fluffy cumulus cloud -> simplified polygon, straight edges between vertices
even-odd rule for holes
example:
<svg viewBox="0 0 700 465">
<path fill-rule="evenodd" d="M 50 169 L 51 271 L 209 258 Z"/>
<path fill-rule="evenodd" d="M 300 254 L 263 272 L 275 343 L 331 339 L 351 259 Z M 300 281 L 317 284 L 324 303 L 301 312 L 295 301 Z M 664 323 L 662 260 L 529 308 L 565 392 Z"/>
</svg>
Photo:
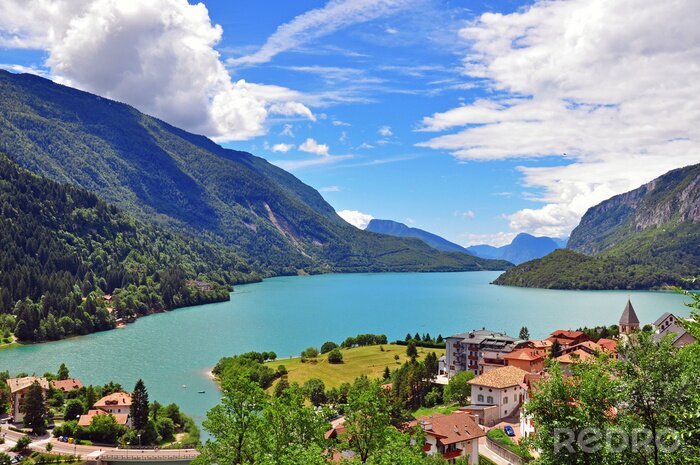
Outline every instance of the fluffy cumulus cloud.
<svg viewBox="0 0 700 465">
<path fill-rule="evenodd" d="M 308 138 L 299 146 L 299 150 L 304 152 L 313 154 L 321 156 L 329 156 L 329 146 L 325 144 L 319 144 L 314 138 Z"/>
<path fill-rule="evenodd" d="M 293 144 L 277 143 L 279 144 L 275 144 L 271 147 L 273 152 L 278 152 L 285 153 L 291 150 L 296 146 Z"/>
<path fill-rule="evenodd" d="M 634 188 L 674 168 L 700 162 L 700 79 L 700 30 L 697 26 L 697 3 L 693 0 L 662 2 L 651 0 L 586 0 L 542 1 L 526 9 L 509 15 L 486 13 L 460 32 L 469 45 L 470 52 L 464 61 L 464 74 L 487 83 L 490 96 L 423 119 L 421 131 L 446 132 L 424 142 L 421 146 L 447 150 L 461 160 L 484 160 L 523 159 L 523 185 L 541 193 L 542 207 L 522 210 L 508 216 L 512 230 L 559 236 L 570 231 L 589 207 L 611 196 Z M 533 159 L 553 156 L 560 158 L 559 166 L 533 167 Z"/>
<path fill-rule="evenodd" d="M 314 116 L 308 107 L 299 102 L 303 97 L 295 91 L 282 87 L 250 83 L 243 80 L 232 81 L 215 48 L 222 36 L 222 27 L 212 24 L 204 3 L 191 4 L 184 0 L 4 0 L 0 5 L 0 45 L 5 47 L 42 49 L 47 51 L 46 65 L 57 81 L 132 104 L 145 112 L 159 117 L 175 125 L 222 140 L 240 140 L 266 133 L 266 121 L 269 115 L 300 116 L 313 120 Z"/>
<path fill-rule="evenodd" d="M 382 136 L 383 137 L 388 137 L 393 135 L 393 133 L 390 126 L 383 126 L 378 129 L 378 134 Z"/>
<path fill-rule="evenodd" d="M 347 222 L 360 229 L 365 229 L 369 223 L 374 218 L 372 215 L 368 214 L 355 210 L 341 210 L 336 213 Z"/>
</svg>

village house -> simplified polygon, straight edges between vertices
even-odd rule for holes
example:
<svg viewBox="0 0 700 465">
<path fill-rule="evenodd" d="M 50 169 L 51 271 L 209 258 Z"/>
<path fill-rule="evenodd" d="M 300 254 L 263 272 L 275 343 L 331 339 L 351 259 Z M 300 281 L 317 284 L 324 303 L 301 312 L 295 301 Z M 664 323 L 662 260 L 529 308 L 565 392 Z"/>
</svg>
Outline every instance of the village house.
<svg viewBox="0 0 700 465">
<path fill-rule="evenodd" d="M 482 329 L 454 335 L 445 339 L 446 349 L 445 371 L 448 377 L 452 377 L 456 373 L 469 370 L 478 375 L 495 368 L 506 366 L 504 355 L 511 352 L 524 342 L 503 333 Z"/>
<path fill-rule="evenodd" d="M 425 435 L 425 442 L 423 450 L 427 455 L 439 454 L 450 463 L 455 463 L 458 458 L 467 457 L 469 465 L 475 465 L 479 463 L 479 450 L 478 439 L 487 435 L 469 413 L 458 411 L 447 415 L 435 414 L 431 416 L 419 418 L 417 423 L 422 429 Z"/>
<path fill-rule="evenodd" d="M 530 373 L 538 372 L 543 370 L 546 353 L 547 352 L 531 348 L 522 348 L 514 350 L 510 353 L 504 355 L 503 358 L 506 362 L 506 366 L 513 366 Z"/>
<path fill-rule="evenodd" d="M 80 416 L 79 421 L 79 425 L 90 425 L 94 416 L 104 414 L 112 414 L 119 424 L 129 427 L 131 426 L 131 419 L 130 414 L 132 402 L 131 394 L 124 392 L 115 392 L 104 397 L 98 400 L 86 414 Z"/>
<path fill-rule="evenodd" d="M 49 384 L 46 378 L 41 378 L 33 376 L 18 378 L 10 378 L 6 381 L 10 390 L 10 413 L 15 422 L 20 422 L 23 420 L 24 416 L 20 409 L 23 400 L 26 396 L 29 389 L 34 383 L 38 383 L 42 390 L 45 399 L 49 390 Z"/>
<path fill-rule="evenodd" d="M 56 390 L 61 390 L 64 394 L 69 392 L 83 388 L 83 384 L 79 379 L 75 378 L 71 378 L 64 380 L 52 380 L 50 383 L 51 387 Z"/>
<path fill-rule="evenodd" d="M 582 343 L 591 340 L 585 333 L 581 331 L 561 330 L 557 330 L 552 332 L 550 336 L 546 339 L 552 344 L 556 341 L 558 342 L 561 348 L 567 348 L 567 347 Z M 550 349 L 551 351 L 551 344 Z"/>
<path fill-rule="evenodd" d="M 528 372 L 514 366 L 504 366 L 487 372 L 469 381 L 471 388 L 471 405 L 464 409 L 477 416 L 482 424 L 490 426 L 515 413 L 523 399 L 524 391 L 521 383 Z"/>
<path fill-rule="evenodd" d="M 571 373 L 571 364 L 582 362 L 596 358 L 596 355 L 590 351 L 582 348 L 578 348 L 570 352 L 564 354 L 556 358 L 555 359 L 561 367 L 564 373 Z"/>
<path fill-rule="evenodd" d="M 538 383 L 548 375 L 543 372 L 540 373 L 530 373 L 526 374 L 521 385 L 523 389 L 523 406 L 532 399 L 535 390 Z M 521 408 L 520 419 L 520 430 L 522 437 L 526 438 L 534 434 L 536 430 L 535 424 L 532 420 L 532 415 L 526 415 Z"/>
<path fill-rule="evenodd" d="M 671 335 L 673 347 L 682 348 L 695 342 L 695 338 L 682 327 L 678 323 L 678 318 L 673 314 L 666 312 L 653 323 L 655 332 L 653 336 L 654 341 L 658 343 L 667 335 Z"/>
<path fill-rule="evenodd" d="M 640 323 L 635 311 L 629 299 L 624 309 L 619 321 L 619 328 L 620 334 L 628 335 L 640 329 Z"/>
</svg>

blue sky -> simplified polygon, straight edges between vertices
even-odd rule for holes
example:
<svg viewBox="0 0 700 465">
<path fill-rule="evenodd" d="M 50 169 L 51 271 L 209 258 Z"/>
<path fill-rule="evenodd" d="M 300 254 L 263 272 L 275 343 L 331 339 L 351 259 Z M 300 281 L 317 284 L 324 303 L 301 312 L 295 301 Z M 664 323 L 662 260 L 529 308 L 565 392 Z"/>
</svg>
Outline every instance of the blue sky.
<svg viewBox="0 0 700 465">
<path fill-rule="evenodd" d="M 276 1 L 94 0 L 58 4 L 51 10 L 10 0 L 0 6 L 0 64 L 8 69 L 38 73 L 54 80 L 120 100 L 191 131 L 207 134 L 227 147 L 249 151 L 289 170 L 319 191 L 345 218 L 361 226 L 369 217 L 392 219 L 434 232 L 461 244 L 489 243 L 501 246 L 519 232 L 556 236 L 567 235 L 587 208 L 615 194 L 634 188 L 673 168 L 699 161 L 697 82 L 691 69 L 699 63 L 700 40 L 688 13 L 694 7 L 691 0 L 666 8 L 648 0 L 622 0 L 614 6 L 597 0 L 525 1 L 382 0 Z M 675 115 L 659 122 L 658 114 Z"/>
</svg>

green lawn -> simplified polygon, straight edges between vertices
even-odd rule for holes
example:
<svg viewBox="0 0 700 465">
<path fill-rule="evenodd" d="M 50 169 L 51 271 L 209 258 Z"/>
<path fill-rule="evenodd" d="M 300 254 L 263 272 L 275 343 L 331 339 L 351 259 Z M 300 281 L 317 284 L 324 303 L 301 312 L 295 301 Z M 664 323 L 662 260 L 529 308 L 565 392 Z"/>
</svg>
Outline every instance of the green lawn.
<svg viewBox="0 0 700 465">
<path fill-rule="evenodd" d="M 352 383 L 354 379 L 364 374 L 371 378 L 380 378 L 383 374 L 384 370 L 387 366 L 392 370 L 407 361 L 406 346 L 387 344 L 380 346 L 367 346 L 341 350 L 343 357 L 343 364 L 329 364 L 325 354 L 315 359 L 302 363 L 300 358 L 285 359 L 267 363 L 274 369 L 279 365 L 284 365 L 288 371 L 288 379 L 290 383 L 296 382 L 302 384 L 310 378 L 320 378 L 325 384 L 326 388 L 336 387 L 345 382 Z M 431 349 L 418 347 L 420 361 L 428 352 L 435 352 L 438 358 L 444 354 L 444 349 Z M 400 356 L 398 361 L 394 359 L 395 354 Z"/>
<path fill-rule="evenodd" d="M 458 410 L 459 405 L 455 404 L 446 406 L 445 405 L 441 405 L 429 408 L 423 407 L 419 409 L 411 414 L 417 419 L 423 416 L 429 416 L 435 414 L 442 414 L 447 415 L 452 413 Z"/>
</svg>

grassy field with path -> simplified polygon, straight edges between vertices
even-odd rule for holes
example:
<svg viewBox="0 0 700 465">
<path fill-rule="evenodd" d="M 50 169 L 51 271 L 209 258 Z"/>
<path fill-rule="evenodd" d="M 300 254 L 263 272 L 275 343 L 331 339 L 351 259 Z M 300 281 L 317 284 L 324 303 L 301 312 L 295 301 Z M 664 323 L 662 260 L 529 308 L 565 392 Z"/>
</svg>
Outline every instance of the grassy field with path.
<svg viewBox="0 0 700 465">
<path fill-rule="evenodd" d="M 406 354 L 406 346 L 391 344 L 340 349 L 344 359 L 342 364 L 330 364 L 327 359 L 327 354 L 320 355 L 315 359 L 308 359 L 302 364 L 301 357 L 267 362 L 274 370 L 279 365 L 284 365 L 288 371 L 288 379 L 290 383 L 296 382 L 301 385 L 310 378 L 320 378 L 325 384 L 326 388 L 336 387 L 345 382 L 352 383 L 354 379 L 364 374 L 371 378 L 378 378 L 382 376 L 386 367 L 392 370 L 409 360 Z M 422 360 L 429 352 L 435 352 L 438 358 L 444 355 L 445 349 L 419 348 L 418 351 L 419 355 L 418 359 Z M 395 360 L 395 355 L 399 355 L 399 360 Z"/>
</svg>

